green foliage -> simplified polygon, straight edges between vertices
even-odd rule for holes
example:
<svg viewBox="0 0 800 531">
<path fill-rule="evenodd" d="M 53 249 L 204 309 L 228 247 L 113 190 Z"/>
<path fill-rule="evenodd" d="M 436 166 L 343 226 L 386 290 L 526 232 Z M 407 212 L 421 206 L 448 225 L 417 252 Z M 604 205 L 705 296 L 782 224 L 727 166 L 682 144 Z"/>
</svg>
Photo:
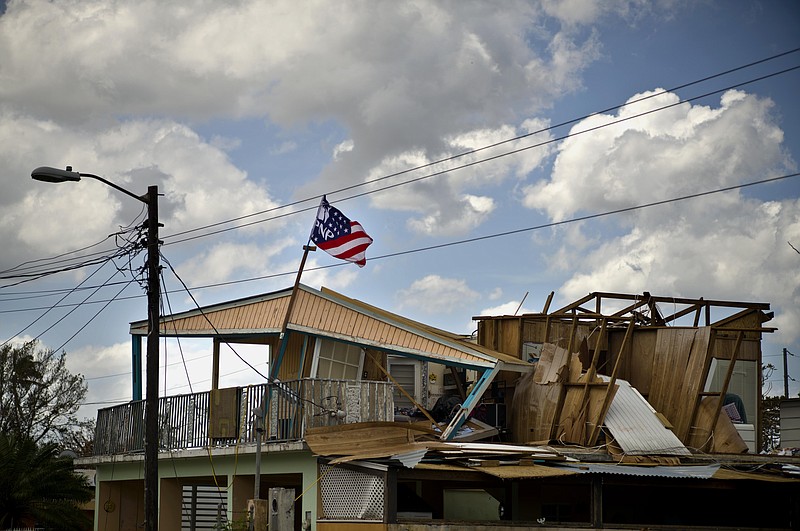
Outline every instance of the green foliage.
<svg viewBox="0 0 800 531">
<path fill-rule="evenodd" d="M 234 519 L 233 521 L 227 521 L 223 524 L 214 529 L 216 529 L 219 531 L 249 531 L 249 515 L 242 516 L 244 517 Z"/>
<path fill-rule="evenodd" d="M 777 396 L 762 397 L 761 412 L 762 434 L 763 450 L 768 452 L 778 448 L 780 441 L 780 403 L 783 397 Z"/>
<path fill-rule="evenodd" d="M 55 442 L 81 455 L 85 453 L 83 448 L 74 446 L 86 446 L 86 439 L 93 430 L 93 420 L 79 421 L 76 415 L 80 402 L 86 397 L 87 389 L 83 376 L 72 374 L 66 367 L 66 354 L 47 349 L 39 349 L 36 340 L 17 346 L 9 344 L 0 347 L 0 433 L 18 438 L 30 438 L 37 442 Z"/>
<path fill-rule="evenodd" d="M 71 459 L 59 458 L 58 446 L 51 442 L 38 445 L 30 438 L 0 434 L 0 520 L 0 529 L 23 527 L 42 526 L 52 530 L 72 530 L 91 529 L 91 520 L 79 509 L 79 504 L 91 501 L 93 494 L 93 489 L 86 478 L 75 473 Z"/>
<path fill-rule="evenodd" d="M 777 396 L 767 396 L 762 394 L 760 417 L 761 423 L 761 433 L 762 451 L 769 452 L 777 448 L 780 442 L 780 402 L 783 397 Z M 762 391 L 764 388 L 764 383 L 768 381 L 775 368 L 772 364 L 766 364 L 762 366 Z"/>
</svg>

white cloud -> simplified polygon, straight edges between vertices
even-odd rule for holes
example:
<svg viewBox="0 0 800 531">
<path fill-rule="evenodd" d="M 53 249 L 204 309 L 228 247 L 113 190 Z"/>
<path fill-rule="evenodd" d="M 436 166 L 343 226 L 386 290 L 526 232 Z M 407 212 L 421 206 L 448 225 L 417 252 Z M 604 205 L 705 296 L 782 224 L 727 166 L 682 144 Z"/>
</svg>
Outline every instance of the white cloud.
<svg viewBox="0 0 800 531">
<path fill-rule="evenodd" d="M 0 156 L 8 173 L 17 177 L 9 181 L 0 200 L 0 238 L 17 248 L 18 257 L 50 255 L 101 241 L 117 227 L 126 226 L 142 211 L 144 205 L 107 186 L 87 178 L 78 183 L 51 184 L 30 180 L 31 161 L 39 161 L 40 165 L 61 166 L 73 163 L 75 171 L 94 173 L 136 194 L 145 194 L 149 185 L 159 185 L 159 219 L 165 226 L 161 234 L 173 233 L 269 209 L 277 205 L 266 190 L 247 180 L 247 175 L 234 166 L 223 151 L 205 142 L 189 128 L 171 121 L 148 120 L 127 122 L 97 130 L 80 128 L 70 129 L 55 123 L 0 110 Z M 279 220 L 255 225 L 238 233 L 249 234 L 264 233 L 281 227 L 283 223 Z"/>
<path fill-rule="evenodd" d="M 495 129 L 478 129 L 447 138 L 447 151 L 436 155 L 432 160 L 419 150 L 406 152 L 396 156 L 388 157 L 368 174 L 367 181 L 398 173 L 397 177 L 379 180 L 372 188 L 377 189 L 393 184 L 432 175 L 411 185 L 391 188 L 389 193 L 376 193 L 370 196 L 373 206 L 383 209 L 417 212 L 423 215 L 409 218 L 408 227 L 417 234 L 434 235 L 462 235 L 482 224 L 497 207 L 497 201 L 490 196 L 464 193 L 468 190 L 495 189 L 503 182 L 512 179 L 521 179 L 545 162 L 551 153 L 550 134 L 544 131 L 549 124 L 545 121 L 529 119 L 518 129 L 508 126 L 502 126 Z M 403 170 L 426 165 L 422 170 L 407 173 Z M 500 156 L 518 150 L 523 150 L 511 156 Z M 437 160 L 444 160 L 450 158 L 454 160 L 433 164 Z M 475 150 L 479 151 L 463 156 L 457 156 Z M 524 137 L 511 141 L 514 137 Z"/>
<path fill-rule="evenodd" d="M 482 309 L 477 315 L 498 316 L 503 316 L 520 315 L 528 313 L 535 313 L 538 311 L 527 308 L 524 306 L 520 307 L 520 301 L 510 301 L 494 306 Z"/>
<path fill-rule="evenodd" d="M 578 74 L 599 55 L 597 38 L 546 27 L 553 16 L 557 25 L 591 24 L 603 13 L 581 6 L 542 9 L 526 1 L 506 1 L 501 9 L 481 1 L 460 1 L 457 7 L 425 0 L 377 4 L 313 1 L 299 9 L 287 0 L 266 3 L 250 0 L 229 4 L 200 0 L 191 7 L 147 0 L 133 4 L 66 0 L 58 2 L 12 2 L 0 20 L 1 100 L 32 117 L 45 116 L 59 124 L 87 124 L 102 129 L 111 116 L 169 115 L 181 121 L 215 118 L 267 117 L 277 125 L 292 126 L 333 119 L 350 135 L 316 181 L 297 188 L 297 194 L 318 193 L 322 181 L 327 189 L 351 185 L 368 176 L 405 168 L 412 152 L 424 163 L 513 136 L 515 131 L 504 124 L 547 106 L 563 94 L 580 88 Z M 174 227 L 202 224 L 204 220 L 223 219 L 233 204 L 240 212 L 269 206 L 268 199 L 223 162 L 208 160 L 240 145 L 214 138 L 209 145 L 192 136 L 191 130 L 176 123 L 140 122 L 106 130 L 104 141 L 124 148 L 116 165 L 93 146 L 72 143 L 74 154 L 96 153 L 72 161 L 110 173 L 148 167 L 165 176 L 178 203 L 194 205 L 175 212 Z M 418 214 L 414 226 L 431 233 L 451 219 L 459 220 L 440 229 L 451 235 L 485 221 L 486 207 L 478 207 L 465 196 L 489 198 L 479 187 L 523 174 L 540 164 L 547 153 L 546 147 L 435 178 L 439 183 L 406 186 L 397 201 L 385 194 L 374 194 L 374 206 L 383 208 L 385 201 Z M 198 183 L 210 178 L 242 189 L 238 194 Z M 171 166 L 150 150 L 160 146 L 170 154 Z M 503 147 L 518 148 L 522 142 Z"/>
<path fill-rule="evenodd" d="M 446 278 L 438 275 L 428 275 L 413 282 L 409 288 L 398 291 L 397 296 L 400 308 L 413 308 L 427 314 L 450 313 L 455 309 L 471 303 L 480 297 L 479 293 L 471 289 L 463 279 Z"/>
<path fill-rule="evenodd" d="M 335 146 L 333 152 L 333 159 L 336 160 L 340 158 L 342 154 L 350 152 L 354 149 L 354 142 L 350 139 L 342 142 Z"/>
<path fill-rule="evenodd" d="M 217 244 L 193 257 L 180 265 L 175 265 L 181 278 L 190 279 L 194 286 L 218 283 L 233 278 L 249 278 L 265 274 L 271 271 L 273 266 L 272 262 L 273 258 L 294 242 L 290 239 L 273 239 L 267 244 L 241 244 L 225 242 Z"/>
<path fill-rule="evenodd" d="M 125 402 L 131 399 L 132 395 L 131 360 L 131 342 L 121 342 L 106 346 L 86 345 L 69 351 L 67 355 L 67 367 L 71 373 L 83 375 L 87 386 L 87 394 L 84 400 L 85 404 L 78 411 L 78 418 L 95 418 L 95 413 L 98 408 L 108 407 L 115 404 L 107 402 Z"/>
<path fill-rule="evenodd" d="M 554 233 L 564 240 L 553 261 L 573 274 L 558 290 L 559 298 L 572 301 L 592 291 L 651 292 L 655 294 L 766 302 L 780 308 L 773 323 L 783 323 L 788 341 L 799 336 L 790 323 L 799 320 L 800 280 L 796 257 L 785 242 L 797 237 L 800 203 L 796 200 L 762 202 L 736 191 L 659 206 L 569 227 Z M 771 112 L 771 101 L 736 91 L 726 93 L 716 108 L 686 104 L 566 140 L 561 144 L 551 180 L 525 188 L 525 205 L 545 210 L 555 221 L 579 214 L 602 212 L 738 184 L 788 173 L 795 165 L 782 146 L 783 134 Z M 620 117 L 677 101 L 676 95 L 666 94 L 620 110 Z M 611 121 L 614 117 L 597 115 L 574 127 L 574 131 Z M 615 231 L 617 236 L 599 238 L 601 232 Z"/>
<path fill-rule="evenodd" d="M 569 24 L 582 24 L 591 23 L 598 15 L 601 9 L 602 4 L 592 0 L 546 0 L 542 2 L 544 10 L 549 14 L 556 17 Z"/>
<path fill-rule="evenodd" d="M 677 95 L 668 93 L 622 107 L 617 116 L 596 115 L 574 126 L 570 137 L 560 145 L 552 179 L 525 187 L 523 201 L 526 206 L 544 210 L 555 220 L 562 220 L 579 211 L 589 213 L 602 212 L 755 180 L 790 167 L 791 163 L 781 145 L 783 136 L 770 113 L 772 101 L 734 91 L 724 94 L 717 109 L 684 104 L 583 134 L 574 133 L 678 102 Z M 651 94 L 645 93 L 633 97 L 629 102 Z"/>
<path fill-rule="evenodd" d="M 454 205 L 445 211 L 438 210 L 430 213 L 423 218 L 409 219 L 408 228 L 414 232 L 427 235 L 453 235 L 466 233 L 483 223 L 495 208 L 495 201 L 489 197 L 480 197 L 467 195 L 463 197 Z"/>
<path fill-rule="evenodd" d="M 277 155 L 281 155 L 289 153 L 297 150 L 297 143 L 292 141 L 284 141 L 278 145 L 271 148 L 270 153 Z"/>
<path fill-rule="evenodd" d="M 352 113 L 371 126 L 391 117 L 424 118 L 420 101 L 443 97 L 466 84 L 471 87 L 470 103 L 504 105 L 495 98 L 487 98 L 502 77 L 511 98 L 519 96 L 530 81 L 554 94 L 569 88 L 546 78 L 554 71 L 581 69 L 583 62 L 556 48 L 550 57 L 536 57 L 525 44 L 525 29 L 544 14 L 526 2 L 506 2 L 502 10 L 482 2 L 458 2 L 458 10 L 437 2 L 421 1 L 367 5 L 362 3 L 311 1 L 298 10 L 290 0 L 268 2 L 246 1 L 230 4 L 201 0 L 191 6 L 150 1 L 116 4 L 99 1 L 70 1 L 52 2 L 10 2 L 0 24 L 0 53 L 4 58 L 4 80 L 0 95 L 7 102 L 24 102 L 31 112 L 59 113 L 64 119 L 81 119 L 98 112 L 127 114 L 183 111 L 185 116 L 241 115 L 271 115 L 284 124 L 325 114 Z M 533 63 L 539 72 L 524 78 L 508 66 Z M 593 10 L 579 22 L 590 23 L 596 14 Z M 463 102 L 452 101 L 447 112 L 454 112 Z M 429 82 L 410 83 L 412 76 Z"/>
</svg>

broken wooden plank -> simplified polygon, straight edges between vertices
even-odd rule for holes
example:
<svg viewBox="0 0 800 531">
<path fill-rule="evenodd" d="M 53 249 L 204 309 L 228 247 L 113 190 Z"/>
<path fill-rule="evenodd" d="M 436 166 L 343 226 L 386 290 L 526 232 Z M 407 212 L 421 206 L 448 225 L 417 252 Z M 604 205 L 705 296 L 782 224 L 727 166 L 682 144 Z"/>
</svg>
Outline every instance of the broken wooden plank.
<svg viewBox="0 0 800 531">
<path fill-rule="evenodd" d="M 721 453 L 740 454 L 748 451 L 747 445 L 726 413 L 714 414 L 717 410 L 717 403 L 720 397 L 707 397 L 701 401 L 698 409 L 696 425 L 692 426 L 686 443 L 687 447 L 696 449 L 709 448 L 711 453 Z"/>
<path fill-rule="evenodd" d="M 625 336 L 619 350 L 605 395 L 601 408 L 594 420 L 594 424 L 587 440 L 587 446 L 595 446 L 603 421 L 616 391 L 616 386 L 615 384 L 619 370 L 620 362 L 622 358 L 634 327 L 634 321 L 630 320 L 628 326 Z"/>
</svg>

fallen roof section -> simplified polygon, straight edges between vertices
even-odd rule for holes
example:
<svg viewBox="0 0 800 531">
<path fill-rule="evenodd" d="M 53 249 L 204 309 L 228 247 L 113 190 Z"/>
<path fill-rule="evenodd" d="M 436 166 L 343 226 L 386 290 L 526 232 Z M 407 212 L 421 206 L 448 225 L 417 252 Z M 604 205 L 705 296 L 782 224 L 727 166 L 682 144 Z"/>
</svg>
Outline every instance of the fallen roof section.
<svg viewBox="0 0 800 531">
<path fill-rule="evenodd" d="M 642 395 L 625 380 L 616 380 L 618 387 L 604 420 L 607 429 L 621 448 L 625 455 L 690 455 L 691 453 L 672 431 L 666 427 L 651 405 L 646 401 Z M 600 376 L 607 381 L 611 378 Z"/>
</svg>

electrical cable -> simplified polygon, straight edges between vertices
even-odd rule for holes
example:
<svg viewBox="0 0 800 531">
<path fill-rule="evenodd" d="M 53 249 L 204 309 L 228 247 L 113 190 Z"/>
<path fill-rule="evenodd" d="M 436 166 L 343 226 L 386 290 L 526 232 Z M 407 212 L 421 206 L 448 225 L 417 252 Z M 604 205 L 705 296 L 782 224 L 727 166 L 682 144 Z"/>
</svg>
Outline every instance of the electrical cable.
<svg viewBox="0 0 800 531">
<path fill-rule="evenodd" d="M 81 281 L 78 285 L 67 292 L 58 302 L 51 306 L 43 313 L 33 321 L 23 328 L 14 334 L 8 339 L 0 345 L 0 348 L 6 345 L 16 337 L 20 336 L 22 334 L 53 310 L 70 295 L 76 292 L 80 286 L 89 280 L 103 268 L 107 262 L 106 262 Z"/>
<path fill-rule="evenodd" d="M 800 47 L 781 53 L 690 82 L 686 83 L 645 96 L 616 105 L 534 131 L 517 136 L 431 162 L 423 164 L 374 179 L 328 192 L 327 195 L 332 195 L 423 169 L 454 160 L 483 151 L 582 121 L 591 117 L 615 111 L 627 106 L 698 84 L 789 55 L 798 52 Z M 322 195 L 318 195 L 296 201 L 270 209 L 207 225 L 171 234 L 164 237 L 165 241 L 170 238 L 245 219 L 280 209 L 298 205 L 309 201 L 321 199 Z"/>
<path fill-rule="evenodd" d="M 170 270 L 182 285 L 185 291 L 189 296 L 205 320 L 212 328 L 217 335 L 221 336 L 215 325 L 210 320 L 201 307 L 191 291 L 182 279 L 177 273 L 168 259 L 161 254 L 162 261 L 167 264 Z M 264 379 L 270 382 L 270 379 L 259 371 L 240 355 L 233 347 L 230 343 L 226 342 L 229 348 L 233 351 L 236 356 L 256 373 Z"/>
<path fill-rule="evenodd" d="M 181 359 L 181 363 L 183 367 L 189 387 L 190 393 L 194 394 L 184 354 L 180 341 L 180 337 L 176 335 L 175 337 L 180 355 Z M 173 313 L 166 286 L 163 276 L 161 274 L 162 294 L 166 300 L 168 312 L 167 315 L 172 315 Z M 170 365 L 165 363 L 164 367 L 165 373 L 165 394 L 166 392 L 166 368 Z M 173 328 L 177 333 L 177 329 L 174 321 L 172 321 Z M 164 359 L 166 360 L 166 337 L 164 347 L 165 355 Z M 162 307 L 162 315 L 165 313 Z"/>
<path fill-rule="evenodd" d="M 115 300 L 116 296 L 111 299 L 99 310 L 82 326 L 74 333 L 64 342 L 58 347 L 53 350 L 59 351 L 65 346 L 73 339 L 90 324 L 93 320 Z M 122 287 L 117 295 L 121 294 L 130 284 Z"/>
<path fill-rule="evenodd" d="M 101 284 L 80 303 L 77 303 L 73 308 L 36 336 L 34 339 L 39 339 L 46 333 L 73 313 L 84 304 L 95 294 L 102 288 L 105 287 L 105 284 Z M 121 294 L 134 280 L 130 280 L 126 285 L 124 285 L 117 295 Z M 118 271 L 109 276 L 109 280 L 117 275 L 120 272 Z M 111 301 L 107 301 L 106 305 L 101 310 L 106 308 Z M 60 350 L 60 347 L 55 350 Z"/>
<path fill-rule="evenodd" d="M 800 171 L 789 174 L 745 183 L 672 198 L 573 218 L 527 227 L 459 240 L 380 255 L 370 257 L 370 261 L 379 260 L 455 246 L 549 228 L 633 211 L 691 199 L 779 181 L 799 177 Z M 208 284 L 187 288 L 195 291 L 209 289 L 296 275 L 297 271 L 293 270 L 241 279 Z M 338 262 L 331 264 L 313 267 L 307 267 L 304 271 L 315 271 L 347 266 L 348 262 Z M 35 308 L 0 310 L 0 314 L 46 309 L 48 307 L 37 307 Z M 142 295 L 128 297 L 127 299 L 141 298 Z M 95 304 L 106 301 L 94 301 L 86 304 Z M 173 290 L 172 293 L 184 290 Z"/>
<path fill-rule="evenodd" d="M 26 269 L 22 266 L 38 262 L 56 260 L 68 255 L 83 251 L 102 244 L 113 236 L 114 234 L 107 236 L 102 240 L 98 242 L 76 250 L 69 251 L 53 257 L 30 260 L 21 263 L 11 268 L 0 271 L 0 274 L 4 274 Z"/>
<path fill-rule="evenodd" d="M 704 98 L 749 84 L 800 69 L 800 65 L 776 72 L 686 99 L 681 99 L 676 102 L 660 107 L 614 120 L 609 122 L 523 147 L 515 149 L 417 177 L 336 199 L 339 203 L 414 183 L 434 177 L 455 172 L 464 169 L 543 146 L 632 120 Z M 166 241 L 170 236 L 166 236 L 165 245 L 173 245 L 235 230 L 318 209 L 316 204 L 302 209 L 247 223 L 169 242 Z M 346 190 L 380 181 L 392 176 L 386 176 L 360 184 L 341 189 Z M 319 195 L 310 199 L 317 199 L 323 196 Z"/>
<path fill-rule="evenodd" d="M 712 193 L 717 193 L 723 191 L 728 191 L 733 189 L 745 187 L 781 179 L 782 178 L 795 177 L 798 174 L 791 174 L 786 176 L 777 178 L 760 181 L 753 183 L 747 183 L 743 185 L 739 185 L 725 188 L 713 191 L 689 195 L 678 198 L 650 203 L 643 205 L 616 210 L 604 213 L 585 216 L 548 224 L 505 232 L 453 242 L 400 252 L 398 253 L 393 253 L 377 257 L 371 258 L 372 260 L 398 256 L 415 252 L 425 251 L 449 246 L 478 241 L 485 239 L 517 233 L 532 230 L 555 226 L 569 222 L 582 221 L 606 215 L 616 214 L 630 211 L 642 208 L 664 204 L 669 202 L 691 198 L 698 197 Z M 545 143 L 556 142 L 577 134 L 581 134 L 599 129 L 601 127 L 605 127 L 612 125 L 648 114 L 669 108 L 676 105 L 701 98 L 727 90 L 758 81 L 798 69 L 800 66 L 790 68 L 737 84 L 727 88 L 714 91 L 670 105 L 628 117 L 600 126 L 580 131 L 576 133 L 572 133 L 566 136 L 555 139 L 545 142 Z M 532 146 L 528 146 L 497 155 L 488 158 L 462 165 L 458 167 L 445 170 L 413 179 L 411 180 L 393 184 L 382 188 L 360 193 L 343 199 L 341 200 L 346 200 L 381 191 L 403 185 L 408 184 L 440 174 L 445 173 L 493 160 L 500 157 L 505 156 L 543 145 L 544 143 L 540 143 Z M 44 277 L 45 276 L 82 267 L 99 262 L 90 261 L 83 264 L 75 264 L 52 271 L 47 271 L 36 273 L 31 273 L 23 275 L 14 275 L 10 277 L 0 277 L 0 279 L 17 278 L 27 278 L 27 279 L 13 285 Z M 336 192 L 350 189 L 368 184 L 394 176 L 394 175 L 385 176 L 375 180 L 345 188 Z M 209 233 L 191 238 L 190 238 L 170 243 L 178 243 L 192 239 L 211 235 L 216 233 Z M 19 265 L 17 267 L 5 270 L 10 272 L 20 269 L 22 265 L 36 261 L 30 261 Z M 130 283 L 126 283 L 123 287 L 111 301 L 115 300 Z M 282 215 L 276 217 L 282 217 L 286 215 L 298 213 L 315 208 L 317 207 L 312 207 L 307 209 L 298 211 L 291 213 Z M 473 152 L 494 147 L 494 145 L 490 146 L 486 146 L 477 150 L 473 150 Z M 242 281 L 245 281 L 257 280 L 266 277 L 260 277 L 257 279 L 246 279 Z M 451 159 L 442 159 L 442 161 L 437 161 L 431 164 L 439 163 Z M 323 269 L 327 267 L 311 268 L 308 270 Z M 86 301 L 75 306 L 76 308 L 86 303 L 88 296 Z M 181 282 L 188 291 L 188 288 L 181 279 Z M 529 136 L 536 133 L 531 133 L 519 138 L 524 138 L 524 136 Z M 501 144 L 510 141 L 515 139 L 509 139 L 509 140 L 501 142 Z M 255 223 L 265 222 L 270 220 L 262 220 Z M 795 50 L 780 55 L 783 55 L 797 51 Z M 284 275 L 270 275 L 270 277 Z M 74 338 L 74 334 L 67 342 Z M 241 228 L 245 225 L 233 228 Z M 103 309 L 109 305 L 107 303 L 103 308 Z M 292 274 L 292 272 L 287 272 L 286 274 Z M 237 281 L 234 283 L 243 282 L 241 281 Z M 608 111 L 599 111 L 603 113 Z M 573 121 L 581 120 L 579 118 Z M 2 286 L 6 288 L 11 286 Z M 194 288 L 198 290 L 203 288 Z M 57 306 L 58 304 L 51 307 L 51 308 Z M 225 229 L 229 231 L 233 229 Z M 221 233 L 225 231 L 217 231 Z M 407 170 L 412 172 L 412 169 Z M 26 277 L 36 277 L 34 278 L 29 278 Z M 85 328 L 86 324 L 81 329 Z M 252 369 L 258 372 L 255 368 Z M 98 245 L 97 243 L 92 246 Z M 572 123 L 572 121 L 566 123 Z M 70 293 L 75 290 L 73 289 Z M 241 357 L 236 353 L 241 358 Z"/>
<path fill-rule="evenodd" d="M 109 235 L 100 242 L 93 244 L 82 249 L 71 251 L 46 259 L 29 260 L 5 271 L 2 273 L 17 271 L 30 271 L 26 274 L 8 275 L 0 279 L 29 278 L 38 275 L 47 275 L 60 272 L 63 270 L 71 270 L 82 267 L 82 264 L 89 259 L 93 261 L 102 260 L 107 257 L 108 253 L 113 251 L 116 253 L 129 246 L 136 245 L 136 241 L 127 235 L 135 231 L 142 231 L 140 226 L 133 227 L 141 216 L 141 211 L 128 226 L 120 226 L 117 232 Z M 65 256 L 96 246 L 111 238 L 115 238 L 116 242 L 116 252 L 112 249 L 97 252 L 86 255 L 61 259 Z M 25 264 L 35 263 L 45 261 L 52 261 L 49 264 L 26 267 L 21 267 Z M 57 264 L 72 264 L 68 266 L 63 266 L 53 271 L 51 267 Z M 124 238 L 128 245 L 119 245 L 119 238 Z M 1 289 L 11 286 L 0 286 Z M 112 257 L 117 256 L 114 253 Z"/>
<path fill-rule="evenodd" d="M 68 312 L 35 337 L 34 339 L 38 339 L 65 319 L 84 304 L 111 280 L 124 269 L 129 269 L 137 248 L 140 247 L 138 243 L 127 240 L 127 245 L 120 245 L 115 256 L 119 256 L 128 255 L 128 261 L 122 268 L 115 265 L 116 271 L 103 283 L 95 288 L 82 302 L 77 304 Z M 95 318 L 135 280 L 131 280 L 130 282 L 126 283 L 112 299 L 106 302 L 104 306 L 60 346 L 54 350 L 60 350 L 88 325 Z M 56 306 L 52 306 L 46 312 L 26 327 L 23 331 L 28 329 Z M 110 262 L 113 263 L 114 257 L 111 257 L 102 264 L 91 276 L 98 272 L 106 264 Z M 61 300 L 63 301 L 69 294 L 66 294 Z M 117 237 L 121 236 L 118 232 Z"/>
<path fill-rule="evenodd" d="M 556 124 L 548 127 L 494 143 L 438 160 L 360 183 L 328 192 L 329 195 L 346 191 L 387 179 L 450 161 L 482 151 L 581 121 L 593 116 L 608 113 L 639 102 L 698 84 L 758 65 L 798 52 L 800 48 L 795 48 L 712 75 L 667 89 L 633 100 Z M 262 211 L 164 236 L 165 240 L 178 236 L 226 224 L 289 207 L 320 198 L 322 195 L 318 195 Z M 788 72 L 800 67 L 795 67 L 733 85 L 729 87 L 686 100 L 684 102 L 692 101 L 734 88 Z M 197 237 L 208 236 L 254 224 L 247 224 L 205 234 Z M 309 208 L 258 221 L 257 223 L 268 221 L 289 215 L 304 212 Z M 341 202 L 367 193 L 364 193 L 340 199 Z M 177 243 L 198 238 L 194 237 L 170 243 Z M 383 191 L 386 187 L 368 192 L 372 193 Z M 504 155 L 517 153 L 522 150 L 514 150 Z M 425 177 L 425 179 L 442 173 L 438 172 Z M 568 135 L 552 141 L 561 140 L 570 136 Z M 544 144 L 538 144 L 527 148 L 538 147 Z M 468 166 L 462 166 L 454 169 L 460 169 Z M 416 182 L 418 179 L 407 182 Z M 484 160 L 492 160 L 496 157 Z"/>
</svg>

